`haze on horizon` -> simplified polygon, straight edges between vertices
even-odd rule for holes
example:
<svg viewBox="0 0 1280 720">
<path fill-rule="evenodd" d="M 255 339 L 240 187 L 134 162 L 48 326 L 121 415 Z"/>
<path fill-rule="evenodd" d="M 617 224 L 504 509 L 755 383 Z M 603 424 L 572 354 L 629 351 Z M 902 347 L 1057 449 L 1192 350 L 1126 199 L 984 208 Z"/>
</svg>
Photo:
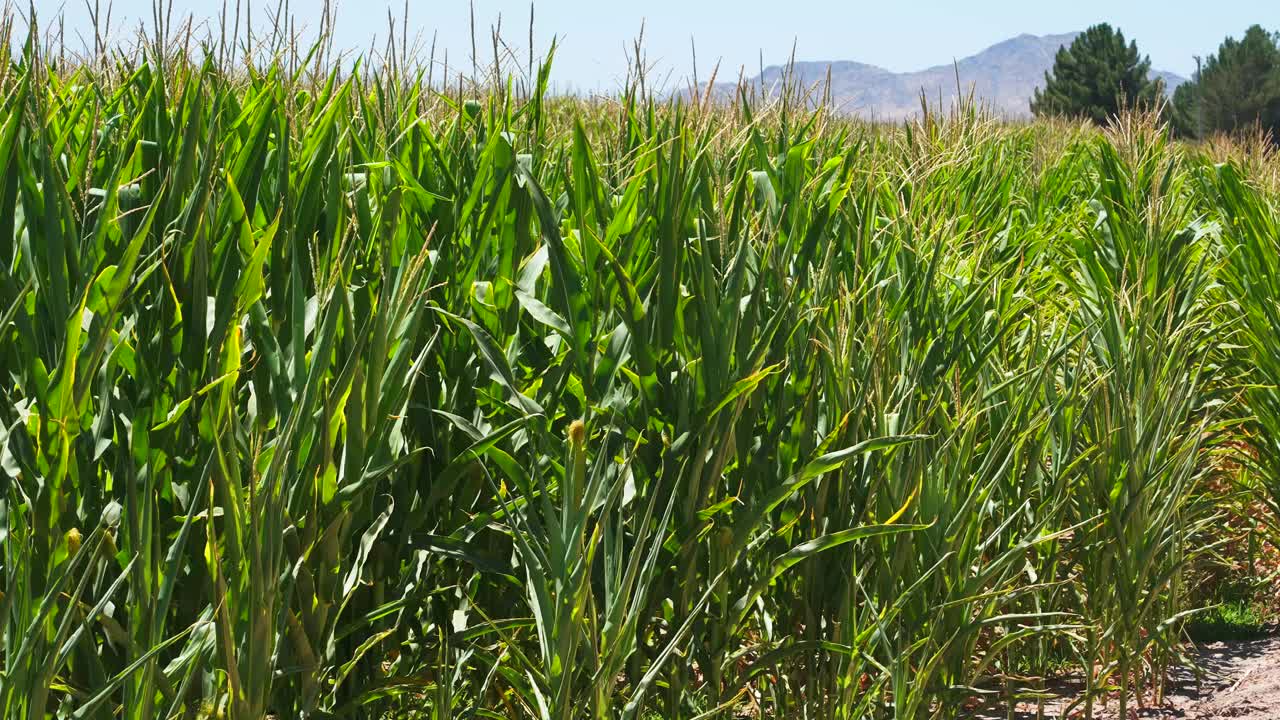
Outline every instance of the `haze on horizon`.
<svg viewBox="0 0 1280 720">
<path fill-rule="evenodd" d="M 1108 22 L 1124 31 L 1151 58 L 1153 67 L 1189 76 L 1195 71 L 1194 56 L 1212 53 L 1227 35 L 1239 37 L 1255 22 L 1274 30 L 1280 23 L 1280 11 L 1259 0 L 1224 0 L 1216 3 L 1080 0 L 1044 3 L 986 0 L 964 3 L 930 0 L 902 3 L 820 0 L 708 2 L 661 0 L 619 4 L 539 0 L 534 5 L 533 40 L 535 54 L 545 53 L 554 38 L 559 42 L 553 77 L 556 87 L 569 90 L 610 92 L 623 82 L 635 41 L 643 28 L 643 48 L 651 79 L 668 86 L 682 86 L 693 73 L 691 43 L 697 51 L 697 77 L 704 82 L 718 62 L 722 80 L 756 75 L 761 65 L 784 64 L 794 49 L 796 60 L 855 60 L 900 72 L 947 64 L 1021 33 L 1041 35 L 1077 31 L 1097 22 Z M 465 0 L 427 2 L 409 0 L 407 35 L 425 47 L 436 41 L 438 61 L 447 53 L 451 67 L 471 67 L 472 5 Z M 337 0 L 336 47 L 357 54 L 387 35 L 389 11 L 398 26 L 406 8 L 404 0 Z M 492 62 L 491 28 L 501 23 L 502 38 L 516 58 L 528 56 L 530 4 L 527 0 L 475 0 L 474 17 L 481 65 Z M 84 0 L 36 0 L 34 5 L 42 26 L 49 28 L 60 15 L 69 46 L 78 48 L 92 36 L 90 13 Z M 112 36 L 118 39 L 151 22 L 152 0 L 115 0 L 112 7 Z M 173 0 L 173 13 L 215 26 L 222 10 L 220 2 Z M 291 0 L 289 9 L 301 27 L 317 30 L 323 0 Z M 255 28 L 268 27 L 274 0 L 252 2 Z"/>
</svg>

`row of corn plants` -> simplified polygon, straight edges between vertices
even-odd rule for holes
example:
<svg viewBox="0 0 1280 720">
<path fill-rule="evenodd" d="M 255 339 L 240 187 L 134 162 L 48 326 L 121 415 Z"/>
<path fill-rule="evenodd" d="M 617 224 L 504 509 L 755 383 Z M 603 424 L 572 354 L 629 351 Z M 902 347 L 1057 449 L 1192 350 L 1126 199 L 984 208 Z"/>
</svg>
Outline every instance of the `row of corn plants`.
<svg viewBox="0 0 1280 720">
<path fill-rule="evenodd" d="M 1202 488 L 1238 455 L 1242 485 L 1280 508 L 1276 195 L 1234 165 L 1217 166 L 1170 142 L 1156 123 L 1132 118 L 1105 132 L 1063 125 L 1005 126 L 970 108 L 892 128 L 861 125 L 789 102 L 709 105 L 651 98 L 636 81 L 612 99 L 574 100 L 549 95 L 550 59 L 522 82 L 440 86 L 402 61 L 326 67 L 312 56 L 241 63 L 159 40 L 141 49 L 74 63 L 45 56 L 36 37 L 0 62 L 0 718 L 297 718 L 951 718 L 982 704 L 1044 701 L 1045 675 L 1067 664 L 1087 679 L 1077 708 L 1158 702 L 1169 669 L 1185 661 L 1183 623 L 1196 606 L 1195 572 L 1213 557 L 1212 526 L 1230 507 Z"/>
</svg>

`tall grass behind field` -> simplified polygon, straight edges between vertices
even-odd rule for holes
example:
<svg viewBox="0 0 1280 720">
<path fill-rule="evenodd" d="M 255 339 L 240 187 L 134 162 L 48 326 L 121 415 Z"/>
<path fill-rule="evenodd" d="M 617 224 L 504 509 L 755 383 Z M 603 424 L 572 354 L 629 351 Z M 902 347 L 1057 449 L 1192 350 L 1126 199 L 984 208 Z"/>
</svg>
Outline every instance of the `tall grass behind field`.
<svg viewBox="0 0 1280 720">
<path fill-rule="evenodd" d="M 70 68 L 39 61 L 31 47 L 0 70 L 0 677 L 3 718 L 509 718 L 953 718 L 982 700 L 1033 696 L 1045 671 L 1066 663 L 1087 669 L 1086 711 L 1117 687 L 1147 703 L 1158 699 L 1165 671 L 1179 659 L 1196 567 L 1212 558 L 1212 526 L 1228 505 L 1201 490 L 1231 447 L 1256 448 L 1251 488 L 1277 487 L 1267 449 L 1280 435 L 1271 413 L 1276 295 L 1249 252 L 1275 259 L 1275 187 L 1171 145 L 1154 122 L 1131 119 L 1106 133 L 1057 125 L 1003 126 L 972 110 L 885 130 L 773 104 L 708 107 L 652 100 L 636 89 L 590 103 L 548 97 L 545 65 L 526 93 L 442 91 L 402 66 L 348 74 L 284 62 L 248 68 L 151 51 Z"/>
</svg>

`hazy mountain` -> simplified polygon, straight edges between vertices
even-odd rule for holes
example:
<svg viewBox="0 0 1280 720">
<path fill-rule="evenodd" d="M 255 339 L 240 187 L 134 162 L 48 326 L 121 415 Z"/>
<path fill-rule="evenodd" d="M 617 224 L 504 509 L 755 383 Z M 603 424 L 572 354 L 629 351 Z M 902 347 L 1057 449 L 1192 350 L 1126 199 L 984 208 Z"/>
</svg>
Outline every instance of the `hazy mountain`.
<svg viewBox="0 0 1280 720">
<path fill-rule="evenodd" d="M 1165 81 L 1166 93 L 1171 96 L 1178 86 L 1188 81 L 1188 79 L 1173 72 L 1153 69 L 1150 74 Z"/>
<path fill-rule="evenodd" d="M 877 66 L 856 62 L 795 62 L 793 76 L 805 85 L 824 82 L 830 70 L 831 96 L 836 107 L 869 119 L 893 121 L 919 113 L 921 92 L 925 93 L 931 104 L 950 108 L 960 93 L 966 96 L 970 93 L 1007 118 L 1029 117 L 1029 102 L 1034 89 L 1043 85 L 1045 72 L 1051 69 L 1057 49 L 1070 44 L 1079 33 L 1041 36 L 1024 34 L 999 43 L 954 63 L 906 73 L 895 73 Z M 785 65 L 764 68 L 762 78 L 765 87 L 775 87 L 785 71 Z M 1153 75 L 1164 79 L 1169 92 L 1186 80 L 1173 73 L 1153 70 Z"/>
</svg>

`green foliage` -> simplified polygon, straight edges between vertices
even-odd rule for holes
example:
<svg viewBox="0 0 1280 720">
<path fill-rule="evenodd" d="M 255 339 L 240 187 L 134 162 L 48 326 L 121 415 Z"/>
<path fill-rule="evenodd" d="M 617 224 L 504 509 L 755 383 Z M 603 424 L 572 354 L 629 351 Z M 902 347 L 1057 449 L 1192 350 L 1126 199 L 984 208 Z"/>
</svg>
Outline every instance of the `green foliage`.
<svg viewBox="0 0 1280 720">
<path fill-rule="evenodd" d="M 1217 132 L 1231 133 L 1255 127 L 1280 139 L 1280 33 L 1270 33 L 1256 24 L 1248 29 L 1241 41 L 1228 37 L 1220 46 L 1217 53 L 1209 56 L 1205 61 L 1199 77 L 1178 87 L 1173 99 L 1175 127 L 1181 134 L 1197 137 L 1202 128 L 1205 135 Z"/>
<path fill-rule="evenodd" d="M 646 97 L 637 84 L 611 104 L 548 97 L 549 60 L 530 80 L 443 91 L 396 64 L 347 73 L 283 53 L 263 66 L 205 58 L 175 45 L 65 68 L 37 59 L 34 47 L 0 68 L 0 555 L 0 719 L 301 718 L 728 718 L 745 711 L 773 717 L 896 720 L 956 716 L 972 697 L 1039 690 L 1025 675 L 1089 666 L 1088 705 L 1115 685 L 1149 691 L 1180 658 L 1191 571 L 1213 555 L 1200 541 L 1221 508 L 1202 486 L 1242 438 L 1269 452 L 1278 439 L 1275 196 L 1170 146 L 1161 129 L 1130 121 L 1107 134 L 997 124 L 971 113 L 887 129 L 748 104 L 692 108 Z M 1274 451 L 1248 467 L 1280 509 Z M 1247 437 L 1222 404 L 1245 386 Z"/>
<path fill-rule="evenodd" d="M 1259 612 L 1257 607 L 1247 602 L 1237 601 L 1214 606 L 1197 615 L 1188 628 L 1189 634 L 1198 642 L 1213 642 L 1256 639 L 1267 636 L 1268 628 Z"/>
<path fill-rule="evenodd" d="M 1037 117 L 1058 116 L 1087 119 L 1103 125 L 1126 108 L 1151 106 L 1163 95 L 1163 80 L 1149 80 L 1150 60 L 1139 54 L 1136 42 L 1126 43 L 1123 33 L 1104 23 L 1090 27 L 1075 39 L 1069 47 L 1060 48 L 1056 55 L 1052 70 L 1045 75 L 1045 87 L 1035 89 L 1030 109 Z"/>
</svg>

